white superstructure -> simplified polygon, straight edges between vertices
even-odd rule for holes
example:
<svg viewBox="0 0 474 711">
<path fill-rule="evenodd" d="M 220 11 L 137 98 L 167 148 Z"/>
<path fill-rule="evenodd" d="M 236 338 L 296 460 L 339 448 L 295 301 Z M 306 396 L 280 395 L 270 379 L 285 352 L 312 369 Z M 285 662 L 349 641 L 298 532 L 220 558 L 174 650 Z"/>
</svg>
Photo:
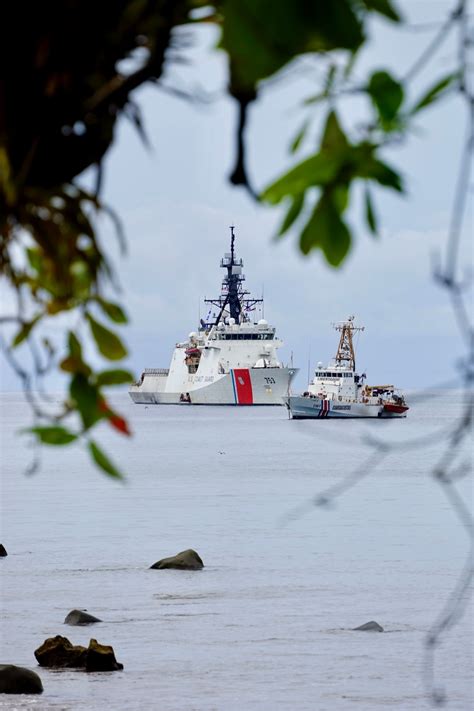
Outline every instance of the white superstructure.
<svg viewBox="0 0 474 711">
<path fill-rule="evenodd" d="M 210 308 L 206 319 L 201 319 L 198 331 L 190 333 L 186 341 L 176 344 L 169 368 L 144 369 L 139 381 L 130 387 L 129 393 L 134 402 L 144 404 L 248 405 L 284 405 L 283 398 L 289 394 L 289 385 L 298 369 L 283 366 L 278 360 L 277 351 L 284 343 L 276 336 L 275 328 L 262 318 L 257 318 L 264 299 L 252 299 L 242 286 L 245 278 L 242 272 L 243 262 L 237 258 L 234 249 L 234 228 L 231 226 L 231 251 L 224 256 L 220 266 L 227 270 L 222 283 L 221 295 L 216 299 L 205 299 Z"/>
</svg>

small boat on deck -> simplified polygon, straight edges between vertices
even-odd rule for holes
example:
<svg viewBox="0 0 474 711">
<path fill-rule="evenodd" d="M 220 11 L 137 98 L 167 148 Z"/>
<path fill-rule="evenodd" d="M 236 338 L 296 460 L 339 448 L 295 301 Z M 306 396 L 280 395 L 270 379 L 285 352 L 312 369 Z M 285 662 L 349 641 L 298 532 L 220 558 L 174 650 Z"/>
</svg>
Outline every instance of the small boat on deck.
<svg viewBox="0 0 474 711">
<path fill-rule="evenodd" d="M 364 327 L 355 326 L 353 315 L 346 321 L 334 324 L 335 329 L 341 333 L 336 356 L 326 369 L 319 362 L 313 379 L 309 384 L 308 388 L 302 395 L 285 397 L 285 402 L 293 419 L 360 418 L 396 418 L 405 417 L 409 408 L 402 393 L 392 385 L 369 385 L 365 383 L 366 377 L 365 373 L 359 375 L 356 371 L 355 354 L 353 342 L 353 334 L 364 330 Z"/>
</svg>

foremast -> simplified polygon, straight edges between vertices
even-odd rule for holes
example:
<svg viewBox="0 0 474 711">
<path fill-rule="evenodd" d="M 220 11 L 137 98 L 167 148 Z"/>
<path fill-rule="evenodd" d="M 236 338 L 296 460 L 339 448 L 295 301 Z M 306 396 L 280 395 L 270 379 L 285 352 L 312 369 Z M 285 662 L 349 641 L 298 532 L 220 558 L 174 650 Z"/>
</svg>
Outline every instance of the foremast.
<svg viewBox="0 0 474 711">
<path fill-rule="evenodd" d="M 335 330 L 341 333 L 338 347 L 335 359 L 336 365 L 349 367 L 353 371 L 355 371 L 356 366 L 354 346 L 353 345 L 353 333 L 364 331 L 365 327 L 355 326 L 354 323 L 354 316 L 350 316 L 346 321 L 333 324 Z"/>
<path fill-rule="evenodd" d="M 204 299 L 205 303 L 218 309 L 218 313 L 211 317 L 210 312 L 205 321 L 201 319 L 201 327 L 206 330 L 213 326 L 217 326 L 221 322 L 232 318 L 237 325 L 249 321 L 248 313 L 254 310 L 258 304 L 263 303 L 263 299 L 248 298 L 250 294 L 244 287 L 245 276 L 242 272 L 243 260 L 236 257 L 235 249 L 235 240 L 234 225 L 230 226 L 231 237 L 230 252 L 225 254 L 221 261 L 220 266 L 226 269 L 227 273 L 222 282 L 221 294 L 218 299 Z"/>
</svg>

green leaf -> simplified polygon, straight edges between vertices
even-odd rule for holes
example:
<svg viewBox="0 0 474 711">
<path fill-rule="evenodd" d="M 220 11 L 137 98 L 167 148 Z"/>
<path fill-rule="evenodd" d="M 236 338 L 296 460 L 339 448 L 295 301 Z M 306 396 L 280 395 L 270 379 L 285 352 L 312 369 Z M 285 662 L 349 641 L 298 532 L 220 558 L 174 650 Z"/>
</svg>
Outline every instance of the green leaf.
<svg viewBox="0 0 474 711">
<path fill-rule="evenodd" d="M 75 358 L 82 360 L 82 347 L 80 342 L 76 336 L 73 331 L 69 331 L 68 336 L 68 344 L 70 355 Z"/>
<path fill-rule="evenodd" d="M 355 51 L 364 40 L 362 22 L 352 0 L 338 0 L 334 2 L 309 2 L 305 0 L 258 0 L 226 0 L 223 7 L 222 35 L 220 45 L 229 54 L 232 95 L 253 89 L 259 81 L 277 72 L 286 64 L 301 53 L 326 51 L 340 48 Z"/>
<path fill-rule="evenodd" d="M 15 336 L 10 347 L 15 348 L 28 338 L 33 328 L 43 315 L 39 314 L 29 322 L 25 322 L 19 330 Z"/>
<path fill-rule="evenodd" d="M 72 356 L 68 356 L 60 362 L 59 368 L 65 372 L 72 373 L 81 373 L 87 376 L 91 374 L 91 369 L 82 359 Z"/>
<path fill-rule="evenodd" d="M 86 314 L 87 318 L 89 322 L 94 339 L 101 354 L 106 358 L 110 360 L 119 360 L 123 358 L 127 355 L 127 350 L 118 336 L 98 322 L 89 314 Z"/>
<path fill-rule="evenodd" d="M 341 157 L 334 155 L 329 155 L 322 153 L 318 153 L 302 162 L 265 189 L 261 196 L 261 199 L 274 204 L 279 202 L 289 195 L 295 196 L 303 192 L 311 186 L 328 184 L 336 176 L 341 164 Z"/>
<path fill-rule="evenodd" d="M 77 439 L 77 435 L 62 427 L 58 426 L 46 426 L 42 427 L 34 427 L 23 431 L 35 434 L 43 444 L 54 445 L 67 445 Z"/>
<path fill-rule="evenodd" d="M 369 10 L 377 12 L 383 15 L 389 19 L 395 22 L 401 22 L 401 17 L 397 10 L 393 6 L 388 0 L 363 0 L 363 3 L 366 7 Z"/>
<path fill-rule="evenodd" d="M 126 323 L 128 320 L 126 315 L 120 305 L 107 301 L 100 297 L 97 297 L 97 302 L 100 306 L 106 315 L 113 321 L 117 323 Z"/>
<path fill-rule="evenodd" d="M 328 263 L 335 267 L 339 266 L 346 256 L 350 248 L 351 242 L 351 235 L 338 210 L 331 192 L 326 192 L 320 198 L 310 219 L 302 232 L 300 240 L 300 250 L 307 255 L 312 249 L 317 248 L 322 250 Z"/>
<path fill-rule="evenodd" d="M 309 118 L 303 124 L 293 140 L 290 147 L 290 152 L 295 153 L 300 146 L 306 134 L 309 124 Z"/>
<path fill-rule="evenodd" d="M 340 125 L 336 112 L 333 109 L 328 115 L 323 133 L 320 150 L 332 152 L 335 151 L 343 151 L 350 145 L 345 134 Z"/>
<path fill-rule="evenodd" d="M 320 151 L 302 162 L 265 189 L 261 196 L 262 200 L 275 204 L 279 202 L 284 198 L 290 196 L 294 197 L 305 191 L 308 187 L 326 185 L 333 181 L 341 168 L 348 161 L 348 154 L 352 152 L 353 148 L 347 139 L 340 125 L 335 111 L 331 111 L 328 115 L 321 139 Z"/>
<path fill-rule="evenodd" d="M 83 361 L 82 354 L 82 347 L 80 342 L 73 331 L 68 331 L 68 341 L 69 355 L 60 362 L 60 369 L 65 372 L 74 373 L 81 373 L 88 377 L 92 371 L 90 367 Z"/>
<path fill-rule="evenodd" d="M 40 272 L 42 268 L 42 262 L 40 250 L 36 248 L 28 248 L 26 251 L 29 263 L 33 270 Z"/>
<path fill-rule="evenodd" d="M 305 193 L 301 193 L 293 199 L 291 204 L 281 225 L 277 236 L 282 236 L 292 225 L 298 217 L 304 205 Z"/>
<path fill-rule="evenodd" d="M 94 441 L 90 440 L 88 444 L 88 447 L 92 457 L 98 467 L 102 469 L 106 474 L 113 478 L 119 479 L 123 479 L 123 475 L 121 473 L 113 464 L 104 452 L 99 447 Z"/>
<path fill-rule="evenodd" d="M 370 192 L 368 188 L 366 188 L 365 195 L 365 201 L 366 221 L 369 228 L 372 233 L 376 236 L 378 235 L 377 220 L 374 210 L 371 197 Z"/>
<path fill-rule="evenodd" d="M 133 374 L 126 370 L 120 369 L 114 370 L 107 370 L 97 374 L 96 382 L 99 386 L 110 385 L 119 385 L 128 383 L 134 380 Z"/>
<path fill-rule="evenodd" d="M 395 170 L 385 163 L 373 157 L 371 157 L 363 164 L 358 167 L 357 174 L 360 177 L 374 180 L 385 187 L 389 187 L 401 193 L 404 192 L 403 182 L 401 176 Z"/>
<path fill-rule="evenodd" d="M 386 71 L 377 71 L 371 77 L 367 87 L 367 91 L 377 109 L 383 125 L 386 126 L 394 120 L 403 101 L 404 95 L 403 86 L 397 81 Z"/>
<path fill-rule="evenodd" d="M 459 79 L 459 72 L 449 74 L 439 81 L 429 89 L 415 105 L 411 110 L 409 114 L 413 115 L 417 113 L 421 110 L 429 106 L 447 93 L 447 90 L 451 88 L 454 82 Z"/>
<path fill-rule="evenodd" d="M 85 374 L 77 373 L 72 379 L 70 385 L 70 393 L 71 397 L 75 403 L 81 417 L 85 429 L 88 429 L 100 419 L 102 415 L 99 410 L 99 395 L 98 388 L 90 383 Z"/>
<path fill-rule="evenodd" d="M 338 213 L 342 216 L 348 205 L 349 199 L 349 185 L 345 183 L 339 183 L 331 187 L 331 193 L 332 201 Z"/>
</svg>

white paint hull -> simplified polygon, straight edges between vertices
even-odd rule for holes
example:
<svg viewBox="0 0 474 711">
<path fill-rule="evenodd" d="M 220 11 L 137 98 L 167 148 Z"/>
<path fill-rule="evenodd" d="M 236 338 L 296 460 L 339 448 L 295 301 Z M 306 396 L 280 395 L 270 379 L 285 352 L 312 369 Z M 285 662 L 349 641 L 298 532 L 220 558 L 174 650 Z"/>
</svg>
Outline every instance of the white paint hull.
<svg viewBox="0 0 474 711">
<path fill-rule="evenodd" d="M 290 396 L 284 400 L 291 413 L 292 419 L 333 419 L 370 418 L 383 418 L 406 417 L 405 413 L 390 412 L 385 409 L 383 404 L 367 404 L 355 402 L 350 403 L 319 399 L 314 397 L 294 396 Z"/>
<path fill-rule="evenodd" d="M 288 395 L 291 381 L 298 369 L 281 367 L 282 368 L 266 368 L 232 369 L 229 373 L 217 375 L 211 383 L 201 382 L 199 378 L 190 375 L 187 382 L 183 384 L 183 390 L 179 392 L 168 392 L 166 388 L 167 384 L 167 377 L 151 376 L 145 377 L 141 384 L 131 386 L 129 392 L 131 399 L 138 404 L 228 405 L 251 406 L 264 405 L 281 406 Z M 183 395 L 189 394 L 190 402 L 183 402 Z"/>
</svg>

